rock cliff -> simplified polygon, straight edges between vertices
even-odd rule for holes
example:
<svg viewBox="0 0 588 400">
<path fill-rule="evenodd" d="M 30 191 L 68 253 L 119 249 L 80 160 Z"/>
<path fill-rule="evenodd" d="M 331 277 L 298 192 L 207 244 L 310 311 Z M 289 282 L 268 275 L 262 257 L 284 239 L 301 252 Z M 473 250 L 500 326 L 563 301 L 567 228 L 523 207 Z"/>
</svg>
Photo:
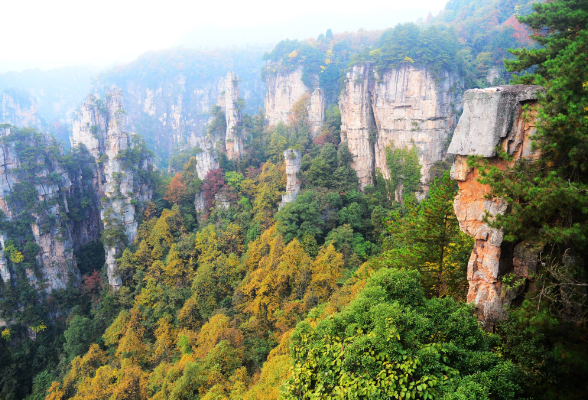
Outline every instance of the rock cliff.
<svg viewBox="0 0 588 400">
<path fill-rule="evenodd" d="M 21 90 L 6 90 L 1 93 L 0 116 L 0 123 L 5 123 L 20 127 L 30 127 L 41 128 L 42 123 L 37 110 L 37 105 L 35 99 L 26 92 Z"/>
<path fill-rule="evenodd" d="M 219 168 L 219 152 L 225 152 L 229 160 L 241 159 L 244 150 L 243 145 L 245 140 L 243 127 L 241 123 L 241 109 L 243 102 L 239 97 L 239 78 L 234 72 L 230 71 L 225 78 L 224 86 L 226 89 L 219 96 L 217 103 L 224 115 L 224 123 L 227 127 L 222 132 L 215 129 L 210 129 L 210 125 L 214 123 L 214 118 L 209 118 L 206 128 L 208 128 L 205 136 L 199 137 L 194 139 L 194 143 L 201 151 L 196 154 L 196 158 L 197 164 L 196 166 L 198 178 L 204 180 L 209 171 Z"/>
<path fill-rule="evenodd" d="M 219 99 L 219 104 L 225 113 L 226 122 L 225 147 L 227 156 L 229 160 L 241 158 L 243 150 L 243 143 L 240 106 L 239 101 L 239 78 L 234 72 L 230 71 L 227 75 L 224 82 L 224 92 Z"/>
<path fill-rule="evenodd" d="M 104 101 L 91 94 L 82 106 L 78 118 L 74 121 L 71 141 L 72 147 L 84 146 L 93 157 L 96 163 L 94 180 L 96 196 L 101 200 L 101 219 L 104 229 L 102 236 L 105 247 L 108 278 L 111 286 L 117 289 L 121 284 L 115 257 L 125 244 L 133 241 L 136 235 L 138 224 L 137 211 L 140 206 L 151 199 L 152 191 L 149 186 L 150 156 L 141 138 L 137 135 L 126 132 L 125 115 L 121 89 L 114 88 L 109 90 Z"/>
<path fill-rule="evenodd" d="M 217 104 L 222 92 L 230 92 L 231 88 L 226 86 L 228 72 L 233 71 L 243 80 L 240 84 L 240 95 L 245 101 L 246 110 L 253 115 L 262 104 L 265 89 L 258 72 L 262 65 L 263 49 L 228 49 L 209 51 L 176 48 L 145 54 L 130 64 L 118 67 L 100 75 L 97 84 L 97 90 L 103 85 L 107 87 L 115 85 L 121 88 L 125 101 L 129 131 L 141 134 L 144 138 L 148 147 L 155 152 L 155 157 L 160 159 L 162 166 L 175 150 L 198 146 L 207 133 L 206 126 L 210 117 L 211 108 Z"/>
<path fill-rule="evenodd" d="M 362 188 L 373 183 L 376 171 L 380 170 L 385 178 L 390 178 L 386 162 L 386 146 L 392 146 L 399 148 L 416 146 L 422 168 L 422 182 L 426 189 L 430 166 L 445 157 L 447 142 L 456 124 L 459 111 L 463 84 L 457 76 L 451 73 L 443 72 L 439 76 L 435 76 L 425 68 L 418 68 L 411 65 L 386 71 L 379 76 L 371 62 L 352 66 L 347 75 L 342 93 L 339 98 L 342 124 L 341 129 L 341 139 L 348 142 L 349 149 L 354 156 L 352 166 L 357 173 Z"/>
<path fill-rule="evenodd" d="M 75 190 L 74 186 L 77 179 L 74 172 L 68 172 L 62 163 L 60 149 L 55 139 L 48 134 L 42 134 L 37 132 L 7 127 L 0 129 L 0 208 L 2 212 L 0 219 L 0 276 L 5 284 L 13 278 L 26 280 L 35 287 L 48 293 L 57 289 L 63 289 L 70 283 L 78 285 L 80 277 L 73 252 L 74 248 L 74 224 L 70 223 L 70 196 Z"/>
<path fill-rule="evenodd" d="M 264 102 L 267 122 L 270 126 L 276 125 L 280 122 L 289 123 L 289 118 L 293 106 L 305 96 L 308 96 L 308 117 L 311 129 L 311 134 L 313 137 L 319 135 L 325 116 L 325 109 L 326 103 L 324 92 L 315 84 L 313 88 L 309 88 L 303 83 L 302 79 L 303 69 L 299 67 L 292 72 L 282 72 L 277 68 L 278 72 L 272 73 L 268 73 L 266 81 L 267 90 Z"/>
<path fill-rule="evenodd" d="M 508 205 L 502 200 L 497 198 L 487 199 L 486 195 L 491 188 L 478 182 L 478 170 L 469 166 L 467 160 L 469 156 L 480 156 L 486 158 L 490 166 L 495 166 L 502 169 L 523 158 L 532 158 L 540 156 L 531 147 L 531 137 L 535 131 L 537 101 L 536 96 L 541 87 L 518 85 L 469 90 L 465 92 L 463 100 L 463 113 L 456 128 L 448 153 L 456 155 L 451 173 L 452 177 L 459 184 L 459 192 L 455 199 L 454 208 L 462 231 L 475 238 L 475 244 L 469 261 L 467 278 L 469 282 L 468 301 L 475 304 L 479 318 L 490 330 L 495 322 L 505 317 L 505 309 L 524 289 L 524 285 L 511 288 L 500 280 L 506 273 L 513 273 L 519 277 L 526 278 L 535 271 L 538 253 L 542 247 L 528 243 L 504 243 L 502 231 L 488 226 L 483 220 L 485 214 L 494 215 L 505 212 Z M 513 157 L 511 162 L 507 162 L 497 156 L 497 147 Z M 528 111 L 523 110 L 523 104 L 528 105 Z"/>
<path fill-rule="evenodd" d="M 287 180 L 286 187 L 286 193 L 282 195 L 282 200 L 279 206 L 280 209 L 288 203 L 294 202 L 301 187 L 301 183 L 297 175 L 300 170 L 302 161 L 302 157 L 300 151 L 289 149 L 284 152 Z"/>
</svg>

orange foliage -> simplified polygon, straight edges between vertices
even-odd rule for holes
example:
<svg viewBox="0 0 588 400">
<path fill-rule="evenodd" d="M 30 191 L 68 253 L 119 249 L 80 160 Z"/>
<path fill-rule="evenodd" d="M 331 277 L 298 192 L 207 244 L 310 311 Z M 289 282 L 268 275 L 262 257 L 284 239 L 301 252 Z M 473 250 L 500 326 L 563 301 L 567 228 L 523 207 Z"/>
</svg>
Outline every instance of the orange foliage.
<svg viewBox="0 0 588 400">
<path fill-rule="evenodd" d="M 186 185 L 182 182 L 182 178 L 180 173 L 176 173 L 169 186 L 169 187 L 164 196 L 165 199 L 171 203 L 175 204 L 179 204 L 185 199 L 186 195 Z"/>
<path fill-rule="evenodd" d="M 235 323 L 230 320 L 225 314 L 217 314 L 209 319 L 207 323 L 203 325 L 200 332 L 197 337 L 194 349 L 194 356 L 197 358 L 204 358 L 217 344 L 223 340 L 227 340 L 233 347 L 237 348 L 241 346 L 244 339 L 243 334 L 235 327 Z"/>
</svg>

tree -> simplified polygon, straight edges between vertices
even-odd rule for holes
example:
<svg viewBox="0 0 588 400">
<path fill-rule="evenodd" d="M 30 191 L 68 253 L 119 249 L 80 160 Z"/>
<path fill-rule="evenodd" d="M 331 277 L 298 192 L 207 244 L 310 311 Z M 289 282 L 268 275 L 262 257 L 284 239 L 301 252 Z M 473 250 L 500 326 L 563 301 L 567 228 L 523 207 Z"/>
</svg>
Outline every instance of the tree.
<svg viewBox="0 0 588 400">
<path fill-rule="evenodd" d="M 218 169 L 211 170 L 208 172 L 202 185 L 202 191 L 205 202 L 205 207 L 208 211 L 212 206 L 216 195 L 225 185 L 224 175 L 222 169 L 218 168 Z"/>
<path fill-rule="evenodd" d="M 389 185 L 388 191 L 391 198 L 395 198 L 398 202 L 402 203 L 405 196 L 409 196 L 422 188 L 420 182 L 421 176 L 421 168 L 416 147 L 398 149 L 391 146 L 386 148 L 386 159 L 390 174 L 390 181 L 386 183 Z"/>
<path fill-rule="evenodd" d="M 492 187 L 489 195 L 504 199 L 509 206 L 506 213 L 497 215 L 495 219 L 487 218 L 490 226 L 504 229 L 506 241 L 515 242 L 526 240 L 545 245 L 546 265 L 568 266 L 559 270 L 568 270 L 569 278 L 552 280 L 547 284 L 556 288 L 556 292 L 568 290 L 562 284 L 578 280 L 586 282 L 587 274 L 586 263 L 578 261 L 588 257 L 588 57 L 588 0 L 560 0 L 547 3 L 537 3 L 533 5 L 534 13 L 518 19 L 533 29 L 532 39 L 541 47 L 512 50 L 517 59 L 504 62 L 510 71 L 527 71 L 526 75 L 516 78 L 514 82 L 541 85 L 545 91 L 539 95 L 539 107 L 534 110 L 524 107 L 524 115 L 537 120 L 537 130 L 532 139 L 535 147 L 542 155 L 536 160 L 519 160 L 504 171 L 472 159 L 471 164 L 480 168 L 481 182 Z M 506 161 L 513 161 L 505 154 L 500 154 Z M 580 301 L 586 304 L 586 297 Z"/>
<path fill-rule="evenodd" d="M 407 212 L 403 217 L 399 211 L 393 211 L 389 220 L 387 229 L 389 234 L 387 251 L 383 256 L 391 266 L 415 268 L 420 272 L 430 288 L 438 296 L 448 294 L 459 297 L 463 297 L 467 283 L 465 279 L 467 263 L 473 244 L 473 240 L 461 231 L 453 209 L 453 201 L 457 191 L 457 187 L 446 171 L 440 180 L 435 180 L 431 186 L 428 197 L 419 204 L 412 200 L 407 202 Z"/>
<path fill-rule="evenodd" d="M 305 191 L 297 196 L 295 202 L 287 204 L 275 217 L 278 222 L 278 231 L 283 235 L 286 242 L 290 242 L 295 237 L 301 241 L 306 233 L 314 237 L 318 237 L 322 236 L 325 223 L 322 218 L 319 204 L 315 198 L 315 191 Z"/>
<path fill-rule="evenodd" d="M 64 333 L 65 341 L 64 346 L 64 350 L 67 355 L 69 360 L 71 360 L 77 356 L 83 355 L 88 349 L 93 340 L 95 339 L 93 333 L 94 331 L 92 322 L 90 319 L 77 315 L 70 321 L 68 329 Z"/>
<path fill-rule="evenodd" d="M 307 321 L 298 324 L 291 338 L 291 353 L 294 363 L 291 377 L 286 384 L 284 397 L 288 399 L 339 398 L 368 399 L 410 398 L 421 399 L 431 398 L 472 399 L 521 399 L 520 370 L 512 363 L 491 350 L 499 343 L 498 336 L 487 334 L 480 329 L 472 309 L 465 304 L 456 302 L 452 299 L 426 299 L 418 273 L 391 269 L 381 269 L 370 278 L 365 288 L 352 303 L 340 312 L 314 323 Z"/>
<path fill-rule="evenodd" d="M 165 194 L 164 198 L 168 201 L 173 204 L 181 204 L 185 200 L 186 196 L 186 185 L 182 181 L 181 174 L 177 173 L 176 174 L 170 183 L 169 187 Z"/>
</svg>

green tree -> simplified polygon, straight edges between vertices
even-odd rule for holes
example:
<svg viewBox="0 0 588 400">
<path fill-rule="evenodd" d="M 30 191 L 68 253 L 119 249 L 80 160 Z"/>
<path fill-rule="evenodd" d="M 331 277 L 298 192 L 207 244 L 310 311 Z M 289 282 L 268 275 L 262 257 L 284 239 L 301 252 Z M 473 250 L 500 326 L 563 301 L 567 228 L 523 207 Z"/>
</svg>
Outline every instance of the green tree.
<svg viewBox="0 0 588 400">
<path fill-rule="evenodd" d="M 450 298 L 426 300 L 418 272 L 383 269 L 370 278 L 365 288 L 351 304 L 342 311 L 314 324 L 304 321 L 298 325 L 291 338 L 291 355 L 294 361 L 292 376 L 286 384 L 286 399 L 338 398 L 367 399 L 413 398 L 418 399 L 436 398 L 453 399 L 518 399 L 522 394 L 520 371 L 512 362 L 506 361 L 491 349 L 498 344 L 498 336 L 487 334 L 480 329 L 471 308 Z"/>
<path fill-rule="evenodd" d="M 419 204 L 415 200 L 407 201 L 407 212 L 403 216 L 400 211 L 393 211 L 389 220 L 387 229 L 389 234 L 387 245 L 388 250 L 383 257 L 393 266 L 415 268 L 422 273 L 426 283 L 437 296 L 448 294 L 458 297 L 462 297 L 467 286 L 466 275 L 467 262 L 473 245 L 473 239 L 461 232 L 453 207 L 453 201 L 457 191 L 457 185 L 451 179 L 448 172 L 445 172 L 440 180 L 435 179 L 431 187 L 427 198 Z"/>
<path fill-rule="evenodd" d="M 386 159 L 390 174 L 390 181 L 387 182 L 389 197 L 395 198 L 402 203 L 404 196 L 409 196 L 422 188 L 420 183 L 421 175 L 421 168 L 416 147 L 399 149 L 389 145 L 386 149 Z"/>
<path fill-rule="evenodd" d="M 315 191 L 306 191 L 297 196 L 296 201 L 288 204 L 276 215 L 275 219 L 279 222 L 278 226 L 278 230 L 284 237 L 286 243 L 290 242 L 295 237 L 302 241 L 305 235 L 316 236 L 321 237 L 322 235 L 325 223 L 321 217 L 320 206 L 316 198 Z"/>
<path fill-rule="evenodd" d="M 543 47 L 539 49 L 519 49 L 511 51 L 518 59 L 505 62 L 510 71 L 523 71 L 536 66 L 535 73 L 518 78 L 518 82 L 544 86 L 546 90 L 540 101 L 537 132 L 533 139 L 542 155 L 540 159 L 532 162 L 521 162 L 503 173 L 496 168 L 489 169 L 484 181 L 492 186 L 494 194 L 505 199 L 513 209 L 510 213 L 497 217 L 495 225 L 504 227 L 510 240 L 532 237 L 547 242 L 563 243 L 586 252 L 588 229 L 587 219 L 588 195 L 588 97 L 588 28 L 588 0 L 570 0 L 534 4 L 534 13 L 518 19 L 539 33 L 531 37 Z"/>
<path fill-rule="evenodd" d="M 70 361 L 76 357 L 85 354 L 93 340 L 95 339 L 93 325 L 92 321 L 88 318 L 75 315 L 71 321 L 68 328 L 64 333 L 65 341 L 63 348 Z"/>
</svg>

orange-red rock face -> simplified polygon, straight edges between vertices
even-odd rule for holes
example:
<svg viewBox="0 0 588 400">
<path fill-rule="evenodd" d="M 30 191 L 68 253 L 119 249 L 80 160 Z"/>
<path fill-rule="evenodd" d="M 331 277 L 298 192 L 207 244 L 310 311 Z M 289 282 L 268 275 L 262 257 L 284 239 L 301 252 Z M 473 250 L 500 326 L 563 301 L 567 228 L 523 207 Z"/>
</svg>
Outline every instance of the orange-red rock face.
<svg viewBox="0 0 588 400">
<path fill-rule="evenodd" d="M 452 178 L 458 182 L 459 192 L 455 199 L 454 208 L 462 231 L 476 239 L 468 265 L 468 279 L 469 283 L 468 302 L 475 303 L 479 319 L 490 326 L 497 321 L 505 317 L 505 309 L 518 293 L 514 293 L 502 285 L 500 277 L 511 272 L 528 278 L 528 268 L 532 268 L 533 258 L 528 256 L 523 261 L 521 257 L 513 259 L 513 254 L 527 254 L 521 246 L 503 242 L 503 234 L 501 230 L 489 227 L 483 220 L 486 213 L 491 216 L 507 211 L 507 205 L 504 200 L 496 198 L 487 198 L 491 188 L 479 182 L 478 169 L 469 167 L 467 160 L 469 156 L 481 156 L 487 159 L 490 166 L 496 166 L 503 170 L 522 158 L 532 158 L 540 156 L 531 149 L 531 137 L 535 132 L 536 110 L 537 106 L 536 93 L 540 88 L 520 85 L 467 91 L 464 97 L 464 112 L 460 120 L 448 152 L 456 155 L 452 170 Z M 507 163 L 496 155 L 497 146 L 514 158 Z M 528 109 L 523 111 L 523 104 L 528 104 Z"/>
</svg>

